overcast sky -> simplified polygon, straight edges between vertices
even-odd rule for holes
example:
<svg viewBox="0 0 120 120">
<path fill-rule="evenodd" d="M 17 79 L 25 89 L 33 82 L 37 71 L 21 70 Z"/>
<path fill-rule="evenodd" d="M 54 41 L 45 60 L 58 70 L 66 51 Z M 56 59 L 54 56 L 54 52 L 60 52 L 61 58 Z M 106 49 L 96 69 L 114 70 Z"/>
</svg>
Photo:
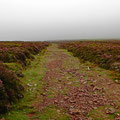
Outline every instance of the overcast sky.
<svg viewBox="0 0 120 120">
<path fill-rule="evenodd" d="M 103 38 L 120 38 L 120 0 L 0 0 L 0 40 L 57 40 L 74 39 Z"/>
</svg>

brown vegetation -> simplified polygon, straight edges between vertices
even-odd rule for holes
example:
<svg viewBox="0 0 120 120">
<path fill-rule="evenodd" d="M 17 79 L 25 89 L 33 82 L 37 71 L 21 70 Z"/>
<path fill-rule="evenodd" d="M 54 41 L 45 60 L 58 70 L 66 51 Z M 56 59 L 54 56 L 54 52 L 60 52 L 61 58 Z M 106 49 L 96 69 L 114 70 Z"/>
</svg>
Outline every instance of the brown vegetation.
<svg viewBox="0 0 120 120">
<path fill-rule="evenodd" d="M 0 113 L 2 113 L 7 112 L 10 108 L 12 103 L 18 101 L 18 99 L 23 98 L 23 94 L 24 88 L 21 81 L 19 77 L 23 77 L 25 75 L 23 75 L 21 70 L 25 68 L 24 67 L 30 64 L 30 60 L 34 59 L 34 56 L 32 56 L 40 53 L 38 52 L 40 52 L 48 46 L 48 43 L 40 42 L 36 43 L 28 42 L 0 42 Z"/>
</svg>

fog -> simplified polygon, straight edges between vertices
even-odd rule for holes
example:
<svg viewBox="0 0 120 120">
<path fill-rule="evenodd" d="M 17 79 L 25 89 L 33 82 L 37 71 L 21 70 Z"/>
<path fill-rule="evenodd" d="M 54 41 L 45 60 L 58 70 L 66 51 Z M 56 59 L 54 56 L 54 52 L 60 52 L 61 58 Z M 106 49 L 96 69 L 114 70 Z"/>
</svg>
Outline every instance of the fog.
<svg viewBox="0 0 120 120">
<path fill-rule="evenodd" d="M 71 40 L 80 39 L 105 39 L 120 38 L 120 0 L 0 0 L 0 40 L 2 41 L 7 40 L 38 40 L 42 41 L 47 40 L 68 40 L 73 39 Z"/>
</svg>

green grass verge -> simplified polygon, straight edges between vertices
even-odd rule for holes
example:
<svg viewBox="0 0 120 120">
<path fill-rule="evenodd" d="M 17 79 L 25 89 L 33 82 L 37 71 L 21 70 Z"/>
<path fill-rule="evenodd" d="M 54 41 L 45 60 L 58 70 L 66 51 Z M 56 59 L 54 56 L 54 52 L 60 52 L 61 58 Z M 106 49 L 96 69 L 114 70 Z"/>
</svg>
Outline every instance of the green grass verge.
<svg viewBox="0 0 120 120">
<path fill-rule="evenodd" d="M 91 118 L 93 119 L 91 120 L 114 120 L 117 113 L 118 112 L 116 112 L 112 114 L 106 114 L 105 110 L 106 112 L 106 108 L 107 109 L 111 106 L 100 106 L 102 107 L 97 107 L 99 108 L 92 110 L 93 111 L 89 112 L 88 117 Z"/>
<path fill-rule="evenodd" d="M 63 111 L 59 108 L 53 105 L 51 105 L 46 107 L 41 111 L 40 115 L 38 112 L 38 115 L 34 117 L 32 117 L 32 119 L 36 119 L 45 120 L 69 120 L 69 116 L 64 112 L 66 111 Z"/>
</svg>

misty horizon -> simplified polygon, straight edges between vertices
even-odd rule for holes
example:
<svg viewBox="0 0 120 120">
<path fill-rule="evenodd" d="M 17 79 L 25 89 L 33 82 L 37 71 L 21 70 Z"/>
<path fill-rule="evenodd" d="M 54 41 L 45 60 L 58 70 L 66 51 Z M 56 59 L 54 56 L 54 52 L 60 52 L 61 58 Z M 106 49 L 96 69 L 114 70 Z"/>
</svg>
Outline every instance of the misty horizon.
<svg viewBox="0 0 120 120">
<path fill-rule="evenodd" d="M 0 1 L 0 17 L 1 15 L 0 24 L 0 41 L 35 41 L 68 40 L 75 40 L 102 39 L 119 39 L 120 37 L 120 6 L 120 1 L 118 0 L 100 0 L 102 1 L 96 0 L 60 0 L 62 1 L 54 0 L 43 0 L 45 1 L 37 0 L 20 0 L 22 1 L 14 0 L 3 0 L 5 1 Z"/>
</svg>

